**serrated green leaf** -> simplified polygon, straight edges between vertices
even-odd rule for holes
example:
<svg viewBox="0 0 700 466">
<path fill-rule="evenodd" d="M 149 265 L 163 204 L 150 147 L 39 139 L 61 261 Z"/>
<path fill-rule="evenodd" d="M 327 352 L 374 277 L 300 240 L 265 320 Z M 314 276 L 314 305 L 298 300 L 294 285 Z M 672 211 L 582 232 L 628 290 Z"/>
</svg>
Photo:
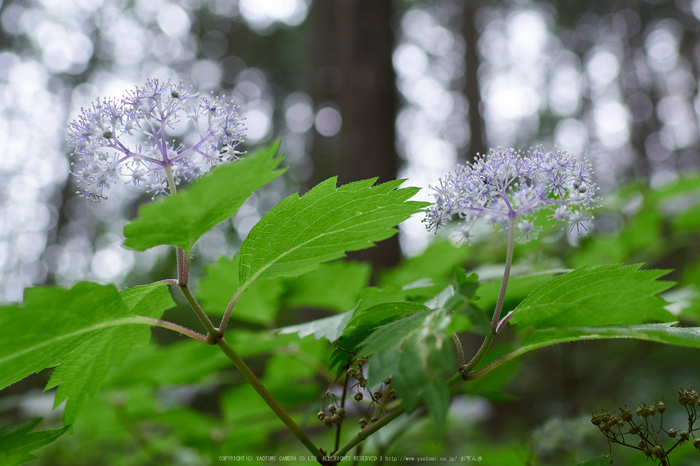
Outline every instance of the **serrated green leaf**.
<svg viewBox="0 0 700 466">
<path fill-rule="evenodd" d="M 129 310 L 114 287 L 85 282 L 76 284 L 72 289 L 54 288 L 33 288 L 26 290 L 24 305 L 0 307 L 0 389 L 10 385 L 33 373 L 51 367 L 57 366 L 46 389 L 60 385 L 56 395 L 56 405 L 67 399 L 64 417 L 65 424 L 71 424 L 87 396 L 93 396 L 111 367 L 122 363 L 133 347 L 146 344 L 150 338 L 150 330 L 141 319 Z M 167 288 L 162 282 L 122 292 L 131 308 L 158 317 L 164 309 L 152 309 L 152 305 L 169 306 L 173 302 L 157 288 Z"/>
<path fill-rule="evenodd" d="M 678 322 L 661 323 L 596 327 L 552 328 L 535 330 L 521 350 L 529 352 L 536 349 L 555 344 L 575 341 L 609 339 L 637 339 L 680 346 L 700 348 L 700 327 L 677 327 Z"/>
<path fill-rule="evenodd" d="M 394 351 L 400 349 L 402 343 L 414 333 L 424 326 L 426 319 L 435 311 L 429 309 L 412 314 L 382 326 L 377 329 L 371 335 L 358 345 L 363 354 L 371 354 L 384 351 Z M 388 373 L 382 373 L 375 376 L 376 371 L 373 369 L 372 377 L 371 381 L 379 381 L 386 377 L 393 375 Z"/>
<path fill-rule="evenodd" d="M 177 246 L 188 252 L 199 238 L 216 225 L 232 217 L 251 194 L 259 188 L 281 175 L 285 170 L 275 170 L 283 158 L 273 158 L 279 149 L 279 140 L 266 148 L 233 163 L 217 167 L 209 174 L 176 195 L 168 197 L 159 202 L 145 205 L 139 209 L 139 217 L 125 226 L 124 233 L 126 238 L 125 245 L 136 250 L 143 250 L 162 244 Z"/>
<path fill-rule="evenodd" d="M 40 418 L 31 420 L 11 430 L 8 426 L 0 428 L 0 464 L 7 466 L 22 465 L 37 458 L 29 453 L 53 442 L 66 432 L 71 426 L 66 426 L 60 429 L 32 432 L 42 419 Z"/>
<path fill-rule="evenodd" d="M 344 313 L 328 317 L 297 325 L 285 327 L 279 329 L 279 334 L 298 334 L 300 339 L 313 334 L 316 339 L 325 338 L 332 342 L 337 340 L 341 335 L 347 324 L 353 315 L 353 311 L 349 311 Z"/>
<path fill-rule="evenodd" d="M 451 344 L 444 333 L 451 319 L 442 309 L 436 310 L 429 309 L 408 316 L 380 327 L 359 345 L 360 354 L 371 354 L 368 385 L 375 385 L 387 377 L 392 377 L 392 385 L 400 396 L 407 412 L 411 412 L 419 403 L 422 397 L 435 421 L 437 435 L 441 435 L 444 430 L 449 404 L 449 392 L 447 384 L 447 375 L 454 372 L 455 366 Z"/>
<path fill-rule="evenodd" d="M 342 334 L 338 340 L 338 344 L 344 351 L 336 351 L 331 356 L 331 367 L 342 367 L 347 360 L 349 355 L 346 351 L 354 351 L 360 343 L 364 341 L 375 329 L 408 315 L 429 309 L 422 304 L 404 301 L 394 302 L 384 302 L 394 299 L 405 299 L 405 291 L 393 285 L 383 290 L 372 288 L 366 289 L 363 293 L 363 297 L 346 326 L 341 330 Z"/>
<path fill-rule="evenodd" d="M 636 339 L 685 347 L 700 348 L 700 327 L 677 327 L 678 322 L 665 322 L 636 325 L 624 325 L 593 327 L 549 328 L 535 330 L 523 346 L 503 357 L 499 361 L 503 363 L 535 350 L 556 344 L 579 341 L 610 339 Z M 490 372 L 495 366 L 484 368 L 484 374 Z"/>
<path fill-rule="evenodd" d="M 428 378 L 427 367 L 427 356 L 424 352 L 418 335 L 412 334 L 405 342 L 399 351 L 398 370 L 392 374 L 387 374 L 392 376 L 392 386 L 401 397 L 402 402 L 408 413 L 412 412 L 419 404 L 421 393 L 425 387 Z M 376 370 L 372 367 L 372 371 Z"/>
<path fill-rule="evenodd" d="M 121 299 L 131 313 L 141 316 L 153 318 L 160 318 L 164 310 L 170 309 L 176 307 L 167 287 L 163 283 L 158 282 L 150 284 L 131 287 L 120 292 Z"/>
<path fill-rule="evenodd" d="M 666 302 L 654 295 L 673 286 L 673 282 L 656 280 L 669 272 L 664 270 L 649 270 L 639 271 L 640 264 L 627 266 L 615 265 L 582 268 L 555 278 L 537 288 L 515 308 L 511 321 L 522 328 L 530 326 L 537 328 L 587 326 L 598 326 L 641 323 L 648 320 L 670 321 L 674 316 L 664 309 Z"/>
<path fill-rule="evenodd" d="M 425 207 L 427 203 L 406 200 L 417 192 L 418 188 L 397 189 L 403 181 L 393 181 L 374 186 L 375 179 L 354 182 L 336 188 L 336 178 L 331 178 L 319 184 L 302 197 L 295 194 L 286 198 L 270 211 L 254 226 L 241 246 L 240 280 L 243 290 L 258 277 L 295 276 L 313 270 L 321 263 L 344 257 L 345 252 L 367 248 L 377 242 L 393 236 L 397 231 L 394 227 Z"/>
<path fill-rule="evenodd" d="M 286 289 L 284 299 L 285 305 L 296 307 L 306 307 L 344 311 L 350 310 L 356 305 L 362 291 L 368 284 L 371 273 L 371 266 L 367 263 L 336 261 L 325 264 L 320 264 L 317 269 L 293 279 L 287 279 L 285 283 Z"/>
<path fill-rule="evenodd" d="M 228 305 L 239 286 L 239 256 L 235 255 L 232 259 L 221 257 L 216 264 L 206 267 L 205 276 L 198 285 L 197 297 L 206 312 L 215 315 L 223 315 Z M 279 309 L 280 298 L 284 291 L 284 286 L 282 280 L 275 278 L 259 280 L 251 284 L 237 300 L 236 304 L 232 311 L 231 316 L 238 319 L 262 325 L 272 325 Z"/>
</svg>

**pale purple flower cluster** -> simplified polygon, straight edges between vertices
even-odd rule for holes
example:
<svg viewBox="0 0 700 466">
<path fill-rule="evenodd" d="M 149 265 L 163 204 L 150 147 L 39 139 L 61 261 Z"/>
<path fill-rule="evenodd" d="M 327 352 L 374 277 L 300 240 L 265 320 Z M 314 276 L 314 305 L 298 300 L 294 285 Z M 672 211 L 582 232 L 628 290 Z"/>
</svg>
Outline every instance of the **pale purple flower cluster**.
<svg viewBox="0 0 700 466">
<path fill-rule="evenodd" d="M 586 223 L 592 219 L 585 211 L 597 206 L 597 187 L 592 179 L 592 170 L 588 161 L 579 161 L 572 155 L 560 149 L 546 151 L 540 145 L 524 153 L 513 150 L 492 150 L 472 163 L 459 167 L 442 180 L 438 187 L 432 187 L 436 201 L 429 209 L 424 220 L 429 230 L 437 230 L 455 218 L 461 219 L 463 224 L 457 232 L 460 243 L 469 242 L 473 225 L 482 218 L 493 224 L 500 229 L 507 229 L 511 218 L 521 237 L 529 240 L 535 237 L 542 227 L 535 224 L 535 214 L 544 209 L 550 210 L 549 218 L 568 227 L 569 231 L 587 231 Z"/>
<path fill-rule="evenodd" d="M 238 158 L 237 146 L 242 142 L 245 130 L 243 120 L 237 113 L 238 107 L 217 97 L 200 97 L 181 83 L 161 82 L 151 78 L 145 85 L 127 93 L 123 98 L 98 100 L 91 108 L 83 109 L 81 115 L 69 125 L 70 135 L 68 142 L 78 160 L 74 171 L 79 183 L 79 194 L 95 201 L 105 199 L 104 192 L 121 177 L 127 178 L 139 188 L 143 187 L 155 197 L 158 193 L 167 193 L 183 179 L 189 181 L 201 176 L 214 165 Z"/>
</svg>

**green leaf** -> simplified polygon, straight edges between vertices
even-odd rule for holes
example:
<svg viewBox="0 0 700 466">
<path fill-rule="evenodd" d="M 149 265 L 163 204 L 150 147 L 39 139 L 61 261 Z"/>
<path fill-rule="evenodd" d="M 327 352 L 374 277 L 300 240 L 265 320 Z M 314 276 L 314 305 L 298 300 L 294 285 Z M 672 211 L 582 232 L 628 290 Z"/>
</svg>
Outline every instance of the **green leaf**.
<svg viewBox="0 0 700 466">
<path fill-rule="evenodd" d="M 371 354 L 368 385 L 375 385 L 387 377 L 392 377 L 392 383 L 409 413 L 419 404 L 421 395 L 435 421 L 436 436 L 444 431 L 449 403 L 449 390 L 447 384 L 447 376 L 455 371 L 455 365 L 451 343 L 445 335 L 445 329 L 449 326 L 450 318 L 443 309 L 418 312 L 380 327 L 358 346 L 361 354 Z"/>
<path fill-rule="evenodd" d="M 612 463 L 612 455 L 603 455 L 584 462 L 579 463 L 577 466 L 610 466 Z"/>
<path fill-rule="evenodd" d="M 351 318 L 341 330 L 342 334 L 338 340 L 339 345 L 344 351 L 336 351 L 331 356 L 331 367 L 341 368 L 346 362 L 349 355 L 346 351 L 354 351 L 360 343 L 364 341 L 375 329 L 408 315 L 427 310 L 428 308 L 422 304 L 397 300 L 405 299 L 406 291 L 395 286 L 391 286 L 386 289 L 369 288 L 363 291 L 363 297 L 354 311 Z"/>
<path fill-rule="evenodd" d="M 510 276 L 508 283 L 502 314 L 503 315 L 512 310 L 535 289 L 551 280 L 556 273 L 561 273 L 561 270 L 554 273 L 547 272 L 517 277 Z M 481 282 L 477 294 L 479 297 L 478 305 L 492 315 L 496 305 L 502 282 L 501 278 L 494 280 Z"/>
<path fill-rule="evenodd" d="M 71 426 L 66 426 L 60 429 L 32 432 L 35 427 L 43 420 L 40 418 L 31 420 L 11 430 L 8 426 L 0 428 L 0 464 L 7 466 L 22 465 L 37 458 L 33 455 L 29 453 L 53 442 L 66 432 Z"/>
<path fill-rule="evenodd" d="M 347 324 L 353 315 L 353 311 L 349 311 L 344 313 L 316 320 L 302 324 L 286 327 L 279 329 L 279 334 L 298 334 L 299 338 L 303 338 L 309 335 L 313 334 L 316 339 L 325 338 L 332 342 L 337 340 L 341 335 Z"/>
<path fill-rule="evenodd" d="M 239 287 L 239 256 L 237 255 L 230 259 L 223 257 L 214 265 L 206 267 L 205 276 L 198 285 L 197 297 L 206 312 L 215 315 L 223 315 L 234 294 Z M 280 278 L 259 280 L 250 285 L 238 299 L 231 313 L 232 317 L 245 321 L 263 325 L 272 325 L 279 309 L 280 298 L 284 291 L 284 286 Z"/>
<path fill-rule="evenodd" d="M 678 322 L 667 322 L 636 325 L 625 325 L 594 327 L 550 328 L 535 330 L 523 346 L 498 360 L 496 365 L 486 367 L 484 374 L 489 372 L 501 364 L 535 350 L 557 344 L 578 341 L 609 339 L 636 339 L 685 347 L 700 348 L 700 327 L 677 327 Z"/>
<path fill-rule="evenodd" d="M 285 170 L 275 170 L 283 158 L 273 158 L 278 151 L 279 140 L 266 148 L 233 163 L 220 166 L 207 175 L 176 195 L 168 197 L 160 202 L 144 205 L 139 210 L 139 217 L 125 226 L 124 233 L 126 238 L 125 245 L 136 250 L 144 250 L 159 245 L 172 245 L 189 251 L 199 238 L 216 225 L 232 217 L 249 196 L 259 188 L 281 175 Z"/>
<path fill-rule="evenodd" d="M 105 386 L 111 388 L 118 388 L 139 385 L 144 385 L 155 387 L 184 384 L 208 383 L 206 377 L 219 370 L 230 367 L 231 363 L 221 351 L 217 348 L 189 339 L 163 347 L 152 343 L 135 352 L 131 353 L 122 366 L 111 371 L 105 382 Z"/>
<path fill-rule="evenodd" d="M 417 192 L 418 188 L 397 189 L 403 181 L 393 181 L 374 186 L 375 179 L 353 182 L 336 189 L 336 178 L 331 178 L 319 184 L 301 198 L 295 194 L 288 197 L 267 213 L 252 229 L 241 247 L 240 279 L 243 290 L 258 277 L 295 276 L 313 270 L 321 263 L 344 257 L 345 252 L 367 248 L 377 242 L 393 236 L 397 231 L 394 227 L 429 204 L 407 200 Z"/>
<path fill-rule="evenodd" d="M 307 307 L 345 311 L 350 310 L 356 305 L 362 291 L 368 284 L 371 273 L 371 268 L 370 264 L 355 262 L 336 261 L 328 264 L 320 264 L 317 269 L 293 279 L 286 279 L 285 284 L 287 289 L 284 296 L 284 304 L 295 307 Z"/>
<path fill-rule="evenodd" d="M 165 346 L 152 343 L 136 352 L 132 352 L 122 366 L 112 370 L 105 381 L 105 386 L 109 388 L 121 388 L 139 385 L 154 387 L 187 384 L 203 384 L 220 383 L 218 379 L 210 377 L 220 370 L 231 367 L 231 362 L 218 348 L 184 337 L 182 341 Z M 267 331 L 254 331 L 238 329 L 226 338 L 242 358 L 247 358 L 268 352 L 279 347 L 288 347 L 299 342 L 295 336 L 276 336 Z"/>
<path fill-rule="evenodd" d="M 163 294 L 166 285 L 159 283 L 127 290 L 120 295 L 114 287 L 85 282 L 76 284 L 72 289 L 54 288 L 33 288 L 26 290 L 24 305 L 0 307 L 0 389 L 46 368 L 58 366 L 47 385 L 47 389 L 60 385 L 56 395 L 56 406 L 68 398 L 64 416 L 65 424 L 72 424 L 87 396 L 94 395 L 111 367 L 122 363 L 133 347 L 144 345 L 150 340 L 150 330 L 147 326 L 130 324 L 144 324 L 143 320 L 132 313 L 122 299 L 122 294 L 131 308 L 148 314 L 152 317 L 159 317 L 165 307 L 169 307 L 173 302 Z M 161 308 L 151 308 L 154 304 Z"/>
<path fill-rule="evenodd" d="M 130 312 L 137 315 L 153 318 L 160 318 L 165 310 L 176 307 L 175 303 L 172 299 L 167 286 L 159 282 L 150 284 L 137 286 L 121 291 L 120 296 L 122 301 Z"/>
<path fill-rule="evenodd" d="M 379 279 L 381 286 L 392 284 L 404 287 L 420 280 L 428 280 L 432 286 L 423 290 L 424 296 L 436 294 L 450 284 L 450 276 L 454 266 L 464 262 L 472 253 L 468 247 L 460 248 L 447 241 L 436 241 L 428 246 L 424 252 L 417 256 L 406 260 L 392 270 L 380 274 Z"/>
<path fill-rule="evenodd" d="M 700 327 L 677 327 L 678 322 L 667 322 L 650 324 L 595 327 L 552 328 L 537 330 L 532 334 L 524 346 L 517 351 L 524 353 L 547 346 L 567 342 L 589 340 L 612 339 L 635 339 L 688 347 L 700 348 Z"/>
<path fill-rule="evenodd" d="M 614 265 L 582 268 L 553 279 L 534 290 L 530 295 L 518 305 L 511 320 L 522 328 L 533 326 L 534 328 L 588 326 L 597 326 L 641 323 L 648 320 L 670 321 L 674 316 L 664 309 L 666 302 L 654 295 L 673 286 L 673 282 L 656 280 L 669 272 L 665 270 L 650 270 L 638 271 L 640 264 L 628 266 Z"/>
</svg>

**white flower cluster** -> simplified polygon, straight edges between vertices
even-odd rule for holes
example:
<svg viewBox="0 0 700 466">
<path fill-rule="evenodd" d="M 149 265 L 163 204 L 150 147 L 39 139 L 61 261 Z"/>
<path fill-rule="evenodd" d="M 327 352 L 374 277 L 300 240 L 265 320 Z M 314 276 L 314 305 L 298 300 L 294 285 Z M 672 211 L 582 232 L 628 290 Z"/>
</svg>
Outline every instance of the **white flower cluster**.
<svg viewBox="0 0 700 466">
<path fill-rule="evenodd" d="M 240 153 L 235 149 L 243 140 L 245 129 L 242 118 L 237 114 L 238 107 L 219 98 L 200 97 L 182 84 L 162 83 L 153 79 L 120 99 L 99 100 L 87 109 L 83 109 L 80 116 L 69 125 L 70 135 L 68 142 L 78 160 L 74 172 L 78 180 L 81 196 L 97 201 L 105 199 L 104 192 L 121 177 L 126 176 L 138 187 L 143 187 L 154 195 L 170 192 L 173 183 L 178 184 L 182 179 L 191 180 L 200 177 L 214 165 L 235 159 Z M 174 128 L 182 122 L 189 123 L 189 130 L 198 132 L 192 143 L 187 146 L 171 136 Z"/>
<path fill-rule="evenodd" d="M 586 215 L 587 210 L 596 206 L 597 187 L 592 179 L 592 169 L 587 161 L 580 162 L 574 156 L 559 149 L 548 151 L 539 146 L 524 153 L 513 150 L 491 150 L 487 155 L 478 157 L 475 162 L 459 167 L 440 182 L 439 187 L 432 187 L 436 201 L 429 209 L 424 221 L 429 230 L 437 230 L 456 217 L 463 220 L 463 225 L 458 231 L 460 242 L 468 242 L 471 236 L 470 230 L 477 221 L 483 218 L 502 229 L 508 229 L 509 219 L 514 219 L 521 238 L 534 239 L 542 227 L 535 224 L 535 213 L 543 209 L 548 209 L 552 212 L 550 217 L 555 223 L 568 224 L 570 231 L 586 230 L 585 222 L 593 218 Z"/>
</svg>

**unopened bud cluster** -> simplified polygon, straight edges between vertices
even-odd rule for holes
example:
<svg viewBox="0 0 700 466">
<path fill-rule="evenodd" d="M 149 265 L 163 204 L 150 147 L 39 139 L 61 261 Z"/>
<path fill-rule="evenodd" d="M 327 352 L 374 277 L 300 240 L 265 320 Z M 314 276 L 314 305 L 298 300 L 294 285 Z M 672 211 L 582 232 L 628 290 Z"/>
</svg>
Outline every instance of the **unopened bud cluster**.
<svg viewBox="0 0 700 466">
<path fill-rule="evenodd" d="M 525 153 L 510 149 L 491 150 L 487 155 L 478 157 L 474 162 L 459 167 L 442 180 L 434 190 L 435 202 L 429 209 L 424 221 L 429 230 L 437 230 L 456 217 L 462 220 L 462 225 L 458 232 L 460 243 L 469 242 L 473 225 L 482 218 L 501 229 L 507 229 L 512 218 L 521 238 L 528 240 L 535 238 L 542 227 L 535 224 L 536 214 L 543 209 L 549 210 L 551 219 L 572 231 L 587 231 L 586 222 L 592 219 L 586 212 L 597 205 L 597 187 L 592 178 L 593 173 L 590 164 L 580 160 L 560 149 L 546 151 L 539 145 Z"/>
<path fill-rule="evenodd" d="M 348 377 L 356 381 L 349 389 L 356 390 L 354 394 L 350 395 L 357 403 L 366 403 L 368 406 L 366 413 L 359 419 L 359 425 L 363 429 L 368 425 L 368 417 L 372 423 L 376 422 L 384 412 L 383 401 L 396 399 L 396 393 L 391 386 L 391 379 L 387 378 L 374 392 L 369 386 L 363 372 L 363 368 L 367 362 L 367 358 L 363 357 L 356 358 L 347 370 Z M 328 427 L 341 424 L 346 415 L 345 409 L 339 406 L 333 401 L 326 407 L 322 407 L 317 415 L 318 419 Z M 328 393 L 324 399 L 324 405 L 330 399 L 335 397 Z M 370 416 L 370 411 L 374 413 Z"/>
<path fill-rule="evenodd" d="M 325 426 L 330 428 L 334 425 L 340 425 L 345 417 L 345 409 L 342 407 L 335 404 L 329 404 L 327 408 L 328 410 L 328 415 L 323 409 L 318 412 L 317 416 L 319 420 L 323 422 Z"/>
<path fill-rule="evenodd" d="M 183 85 L 151 79 L 142 87 L 137 87 L 120 99 L 97 100 L 90 108 L 83 109 L 79 117 L 70 124 L 68 143 L 77 159 L 74 172 L 78 180 L 80 195 L 95 201 L 105 200 L 105 191 L 120 178 L 124 178 L 138 187 L 143 187 L 154 195 L 167 193 L 183 179 L 188 181 L 198 178 L 209 170 L 211 166 L 238 158 L 237 146 L 243 141 L 245 129 L 242 118 L 237 113 L 238 107 L 217 97 L 201 97 Z"/>
<path fill-rule="evenodd" d="M 643 452 L 645 456 L 655 461 L 659 460 L 662 464 L 668 464 L 668 454 L 679 445 L 690 440 L 694 436 L 693 432 L 697 430 L 694 426 L 699 417 L 697 411 L 698 403 L 700 399 L 698 392 L 692 389 L 680 389 L 678 401 L 681 406 L 685 407 L 688 415 L 688 422 L 687 429 L 680 431 L 674 428 L 665 429 L 663 423 L 663 416 L 667 408 L 663 401 L 657 401 L 651 405 L 641 402 L 635 410 L 636 416 L 629 410 L 621 407 L 618 412 L 609 413 L 604 409 L 600 414 L 594 413 L 591 420 L 607 438 L 609 443 L 617 443 Z M 675 441 L 671 444 L 666 446 L 662 445 L 662 440 L 667 437 Z M 700 450 L 700 438 L 694 438 L 693 445 Z M 629 435 L 637 437 L 639 441 L 629 441 Z"/>
</svg>

